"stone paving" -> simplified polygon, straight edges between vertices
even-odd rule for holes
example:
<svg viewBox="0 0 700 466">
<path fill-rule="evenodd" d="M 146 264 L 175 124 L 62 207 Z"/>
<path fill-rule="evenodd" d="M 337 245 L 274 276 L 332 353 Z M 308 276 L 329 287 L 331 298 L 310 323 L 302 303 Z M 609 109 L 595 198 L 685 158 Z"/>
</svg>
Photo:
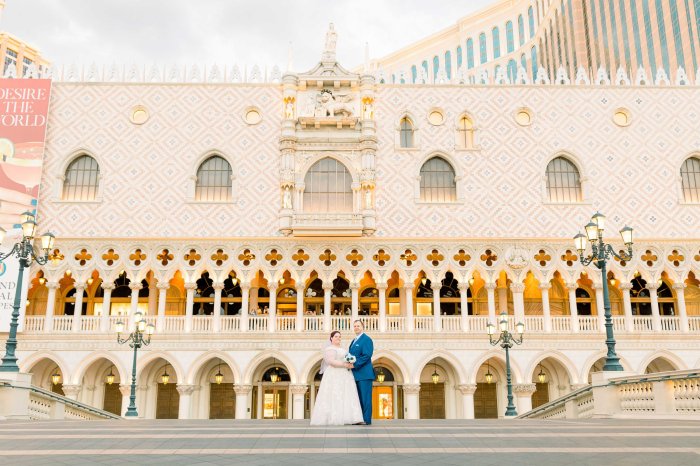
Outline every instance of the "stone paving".
<svg viewBox="0 0 700 466">
<path fill-rule="evenodd" d="M 0 465 L 166 464 L 209 465 L 225 464 L 268 465 L 282 466 L 328 464 L 377 465 L 497 465 L 645 465 L 649 464 L 700 465 L 700 421 L 681 420 L 603 420 L 569 421 L 515 420 L 375 421 L 375 425 L 320 428 L 308 426 L 308 421 L 214 421 L 207 420 L 63 421 L 0 421 Z"/>
</svg>

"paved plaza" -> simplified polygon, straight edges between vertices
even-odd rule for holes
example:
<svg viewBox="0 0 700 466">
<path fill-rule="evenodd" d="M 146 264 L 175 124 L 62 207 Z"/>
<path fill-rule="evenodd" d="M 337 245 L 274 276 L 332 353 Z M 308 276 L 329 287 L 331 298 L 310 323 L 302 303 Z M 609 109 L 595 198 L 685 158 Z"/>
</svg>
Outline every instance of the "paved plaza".
<svg viewBox="0 0 700 466">
<path fill-rule="evenodd" d="M 546 465 L 657 464 L 700 465 L 700 421 L 633 420 L 543 421 L 532 420 L 410 421 L 377 422 L 372 427 L 356 426 L 325 428 L 310 427 L 307 421 L 168 421 L 138 420 L 134 421 L 94 421 L 0 422 L 0 464 L 14 465 L 101 464 L 171 464 L 203 465 L 216 464 L 277 465 L 352 464 L 393 465 L 533 464 Z"/>
</svg>

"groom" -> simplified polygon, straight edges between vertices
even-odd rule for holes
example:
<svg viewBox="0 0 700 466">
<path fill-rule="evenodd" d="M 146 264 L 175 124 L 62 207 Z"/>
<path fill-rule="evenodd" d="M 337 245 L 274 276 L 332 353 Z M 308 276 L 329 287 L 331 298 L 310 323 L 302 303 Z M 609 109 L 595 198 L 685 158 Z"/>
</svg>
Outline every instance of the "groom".
<svg viewBox="0 0 700 466">
<path fill-rule="evenodd" d="M 353 325 L 356 336 L 352 341 L 349 348 L 349 353 L 355 356 L 356 360 L 353 365 L 352 373 L 355 379 L 364 421 L 365 425 L 371 425 L 372 407 L 372 395 L 373 381 L 375 376 L 371 360 L 373 352 L 373 342 L 371 338 L 364 333 L 364 326 L 361 320 L 355 320 Z"/>
</svg>

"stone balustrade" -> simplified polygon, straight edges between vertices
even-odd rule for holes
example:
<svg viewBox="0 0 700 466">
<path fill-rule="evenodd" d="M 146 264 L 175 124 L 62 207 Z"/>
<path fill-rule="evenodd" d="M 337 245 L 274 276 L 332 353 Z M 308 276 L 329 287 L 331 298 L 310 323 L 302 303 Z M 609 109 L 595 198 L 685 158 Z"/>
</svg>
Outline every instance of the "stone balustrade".
<svg viewBox="0 0 700 466">
<path fill-rule="evenodd" d="M 352 329 L 352 316 L 330 316 L 330 328 L 325 328 L 324 316 L 314 315 L 304 315 L 301 320 L 294 316 L 275 316 L 276 325 L 271 325 L 270 315 L 247 315 L 247 326 L 244 330 L 240 316 L 218 316 L 218 326 L 213 315 L 201 316 L 191 316 L 191 326 L 185 325 L 187 316 L 165 316 L 161 325 L 157 325 L 158 319 L 154 316 L 146 316 L 147 321 L 156 325 L 159 334 L 171 334 L 192 333 L 197 334 L 253 332 L 296 332 L 299 322 L 303 332 L 325 332 L 337 329 L 345 332 Z M 437 330 L 435 316 L 413 316 L 411 329 L 408 328 L 408 319 L 404 316 L 359 316 L 368 332 L 377 333 L 456 333 L 485 334 L 488 316 L 439 316 L 440 324 Z M 549 317 L 531 315 L 525 317 L 526 334 L 570 334 L 575 333 L 588 334 L 605 333 L 598 316 L 555 316 Z M 656 330 L 651 316 L 631 316 L 631 324 L 626 326 L 625 316 L 613 316 L 613 327 L 616 334 L 670 334 L 689 333 L 682 328 L 679 317 L 665 316 L 660 317 L 660 327 Z M 73 316 L 54 316 L 49 321 L 43 316 L 26 316 L 23 330 L 25 334 L 42 333 L 73 333 Z M 82 316 L 79 333 L 93 334 L 113 332 L 117 321 L 129 320 L 124 316 L 110 316 L 106 326 L 101 326 L 101 316 Z M 700 316 L 688 316 L 689 331 L 693 333 L 700 332 Z M 515 330 L 515 322 L 510 319 L 511 332 Z M 572 327 L 574 321 L 579 324 Z"/>
</svg>

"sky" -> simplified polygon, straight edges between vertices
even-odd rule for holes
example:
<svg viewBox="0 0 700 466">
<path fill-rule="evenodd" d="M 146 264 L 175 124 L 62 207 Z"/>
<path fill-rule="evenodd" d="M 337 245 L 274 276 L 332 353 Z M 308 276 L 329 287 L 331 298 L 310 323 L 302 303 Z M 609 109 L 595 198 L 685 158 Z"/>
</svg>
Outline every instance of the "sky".
<svg viewBox="0 0 700 466">
<path fill-rule="evenodd" d="M 82 64 L 87 65 L 134 64 L 185 65 L 238 64 L 286 68 L 290 41 L 292 45 L 293 70 L 304 71 L 314 66 L 319 60 L 329 22 L 333 22 L 338 35 L 337 58 L 347 69 L 357 67 L 364 62 L 365 43 L 369 44 L 370 57 L 379 58 L 454 24 L 460 18 L 494 3 L 496 0 L 355 0 L 347 2 L 335 0 L 262 0 L 252 1 L 230 0 L 5 0 L 6 4 L 0 20 L 0 30 L 11 33 L 38 48 L 46 58 L 56 65 Z"/>
</svg>

